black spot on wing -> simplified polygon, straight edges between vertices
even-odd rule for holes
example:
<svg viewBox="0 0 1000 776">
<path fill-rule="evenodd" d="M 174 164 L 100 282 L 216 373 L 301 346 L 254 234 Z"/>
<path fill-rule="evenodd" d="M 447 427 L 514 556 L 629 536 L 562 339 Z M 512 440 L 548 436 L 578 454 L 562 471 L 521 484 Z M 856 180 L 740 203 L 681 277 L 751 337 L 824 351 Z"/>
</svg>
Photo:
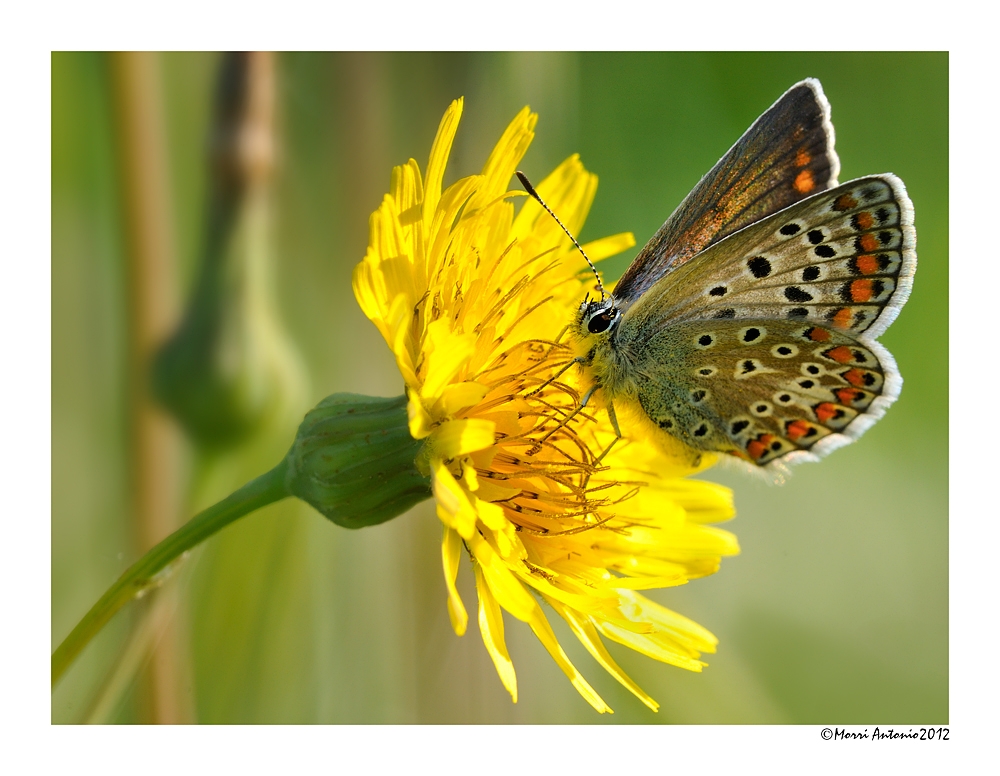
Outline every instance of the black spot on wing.
<svg viewBox="0 0 1000 776">
<path fill-rule="evenodd" d="M 748 260 L 747 265 L 751 273 L 758 279 L 766 277 L 771 274 L 772 269 L 770 261 L 764 257 L 756 257 Z"/>
<path fill-rule="evenodd" d="M 802 289 L 795 286 L 785 287 L 784 294 L 787 299 L 792 302 L 801 303 L 808 302 L 813 300 L 813 296 Z"/>
</svg>

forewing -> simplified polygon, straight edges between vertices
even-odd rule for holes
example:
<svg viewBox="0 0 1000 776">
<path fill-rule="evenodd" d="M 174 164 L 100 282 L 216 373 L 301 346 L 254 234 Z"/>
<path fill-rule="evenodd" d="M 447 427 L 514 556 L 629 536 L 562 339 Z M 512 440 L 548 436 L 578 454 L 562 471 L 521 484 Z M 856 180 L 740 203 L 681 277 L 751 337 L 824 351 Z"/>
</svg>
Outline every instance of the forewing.
<svg viewBox="0 0 1000 776">
<path fill-rule="evenodd" d="M 861 341 L 833 328 L 786 320 L 739 321 L 720 319 L 679 323 L 653 337 L 636 365 L 638 401 L 646 415 L 660 428 L 697 449 L 730 453 L 756 465 L 815 459 L 863 434 L 898 396 L 902 381 L 891 355 L 877 343 Z"/>
<path fill-rule="evenodd" d="M 839 161 L 834 150 L 834 137 L 829 105 L 817 80 L 808 78 L 792 87 L 760 117 L 694 188 L 642 250 L 616 285 L 614 296 L 625 308 L 672 269 L 679 266 L 709 246 L 744 227 L 815 193 L 836 185 L 839 172 Z"/>
<path fill-rule="evenodd" d="M 698 319 L 779 320 L 821 324 L 871 341 L 888 327 L 909 295 L 916 264 L 913 210 L 901 180 L 888 174 L 858 179 L 809 198 L 744 229 L 714 245 L 655 285 L 624 314 L 627 330 L 650 335 L 675 322 Z"/>
</svg>

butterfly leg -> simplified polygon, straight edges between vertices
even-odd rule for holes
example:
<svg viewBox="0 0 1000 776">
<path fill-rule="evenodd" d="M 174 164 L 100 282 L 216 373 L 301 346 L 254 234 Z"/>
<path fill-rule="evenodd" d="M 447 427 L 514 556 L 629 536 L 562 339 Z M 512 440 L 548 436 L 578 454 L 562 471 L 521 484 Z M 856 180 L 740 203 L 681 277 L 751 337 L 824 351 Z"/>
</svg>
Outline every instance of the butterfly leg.
<svg viewBox="0 0 1000 776">
<path fill-rule="evenodd" d="M 525 396 L 531 396 L 537 394 L 567 371 L 571 367 L 575 364 L 585 363 L 585 359 L 579 357 L 575 357 L 569 361 L 554 375 L 545 381 L 540 386 L 525 394 Z M 584 406 L 586 402 L 584 401 L 580 406 Z"/>
<path fill-rule="evenodd" d="M 595 464 L 599 464 L 611 450 L 618 441 L 622 440 L 622 434 L 617 419 L 613 403 L 609 401 L 607 405 L 607 410 L 609 419 L 615 432 L 616 436 L 598 457 L 595 461 Z"/>
<path fill-rule="evenodd" d="M 595 464 L 599 464 L 615 445 L 622 437 L 621 431 L 619 426 L 614 408 L 613 402 L 608 401 L 607 406 L 608 416 L 616 435 L 616 437 L 595 460 Z M 600 387 L 594 384 L 587 392 L 582 399 L 577 412 L 584 408 L 593 394 Z"/>
<path fill-rule="evenodd" d="M 564 427 L 583 410 L 585 405 L 581 403 L 571 412 L 567 415 L 553 428 L 540 439 L 529 449 L 528 454 L 533 455 L 537 453 L 545 442 L 557 432 Z"/>
</svg>

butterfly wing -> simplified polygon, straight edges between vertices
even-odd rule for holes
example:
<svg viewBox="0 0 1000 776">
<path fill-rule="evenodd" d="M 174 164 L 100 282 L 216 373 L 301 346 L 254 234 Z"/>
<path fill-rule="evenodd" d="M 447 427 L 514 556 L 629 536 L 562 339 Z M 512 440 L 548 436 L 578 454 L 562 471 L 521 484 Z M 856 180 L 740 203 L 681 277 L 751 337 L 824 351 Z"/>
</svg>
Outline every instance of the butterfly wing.
<svg viewBox="0 0 1000 776">
<path fill-rule="evenodd" d="M 681 265 L 709 246 L 742 228 L 811 195 L 836 185 L 840 162 L 834 150 L 834 133 L 830 118 L 830 108 L 819 82 L 814 79 L 807 79 L 792 87 L 760 117 L 695 187 L 642 250 L 616 285 L 614 295 L 623 310 L 672 269 Z"/>
<path fill-rule="evenodd" d="M 655 285 L 626 312 L 614 334 L 616 350 L 632 357 L 638 401 L 646 415 L 662 429 L 699 449 L 731 452 L 762 466 L 778 459 L 815 458 L 863 433 L 897 397 L 902 382 L 891 355 L 874 340 L 893 320 L 909 294 L 916 263 L 912 207 L 901 181 L 890 174 L 859 179 L 811 197 L 720 241 Z"/>
<path fill-rule="evenodd" d="M 644 413 L 661 429 L 697 449 L 731 453 L 762 467 L 781 458 L 783 462 L 815 459 L 858 437 L 879 418 L 898 395 L 902 381 L 891 355 L 876 342 L 864 342 L 837 329 L 787 320 L 741 320 L 723 319 L 712 321 L 689 321 L 673 326 L 650 341 L 643 364 L 638 365 L 637 398 Z"/>
<path fill-rule="evenodd" d="M 625 312 L 623 322 L 632 330 L 653 334 L 672 322 L 695 319 L 787 319 L 821 324 L 873 339 L 887 328 L 909 295 L 916 264 L 912 206 L 900 179 L 888 174 L 858 179 L 799 202 L 720 241 L 655 285 Z"/>
</svg>

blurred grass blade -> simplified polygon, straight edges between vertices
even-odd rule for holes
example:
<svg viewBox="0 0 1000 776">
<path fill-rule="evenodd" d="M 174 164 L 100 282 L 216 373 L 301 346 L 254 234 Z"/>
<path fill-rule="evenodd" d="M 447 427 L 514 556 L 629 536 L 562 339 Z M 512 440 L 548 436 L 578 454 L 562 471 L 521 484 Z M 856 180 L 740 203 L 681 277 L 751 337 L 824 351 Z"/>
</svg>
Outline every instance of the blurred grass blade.
<svg viewBox="0 0 1000 776">
<path fill-rule="evenodd" d="M 175 426 L 152 401 L 149 383 L 149 365 L 155 347 L 162 341 L 173 321 L 176 308 L 175 256 L 170 211 L 159 56 L 149 52 L 116 52 L 109 57 L 112 80 L 118 146 L 118 166 L 127 248 L 128 428 L 133 526 L 136 555 L 140 555 L 173 531 L 178 521 L 179 474 L 178 470 L 179 440 Z M 148 722 L 176 723 L 191 720 L 192 712 L 179 690 L 187 684 L 182 678 L 187 672 L 176 632 L 168 625 L 160 642 L 151 655 L 140 696 L 140 717 Z"/>
</svg>

